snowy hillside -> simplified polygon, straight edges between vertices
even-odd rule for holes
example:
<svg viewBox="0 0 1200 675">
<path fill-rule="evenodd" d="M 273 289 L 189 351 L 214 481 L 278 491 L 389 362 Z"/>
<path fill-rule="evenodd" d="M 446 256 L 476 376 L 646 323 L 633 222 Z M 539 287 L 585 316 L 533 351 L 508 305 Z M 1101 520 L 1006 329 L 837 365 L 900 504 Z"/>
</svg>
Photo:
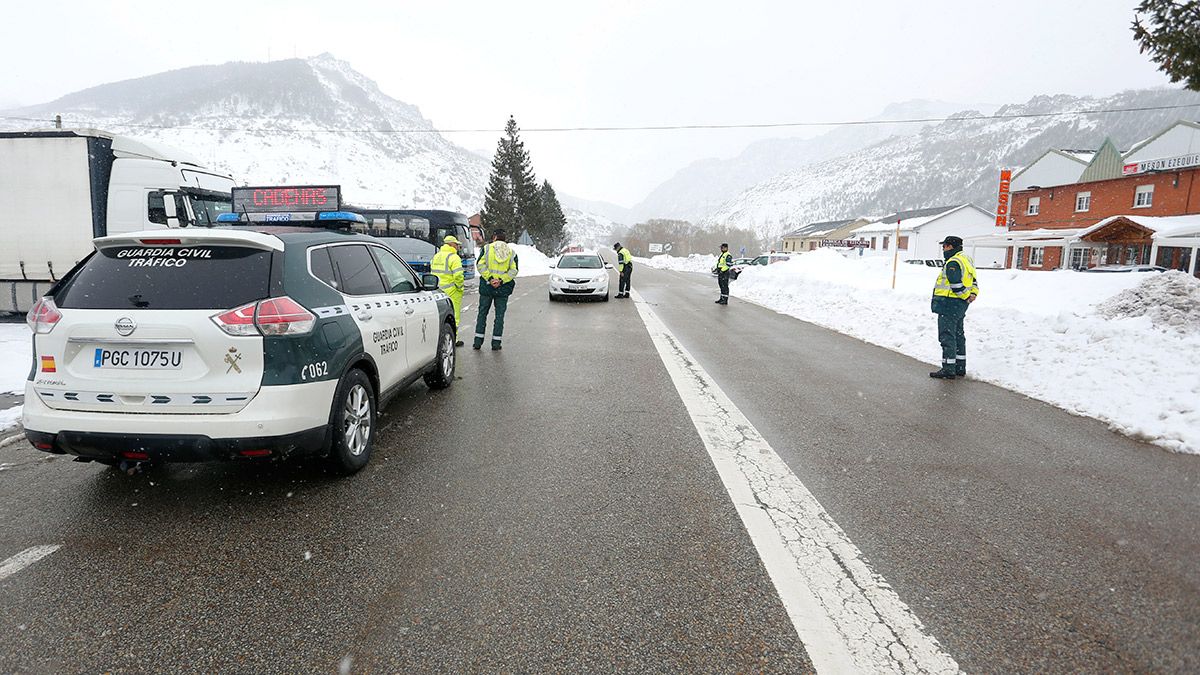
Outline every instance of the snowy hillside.
<svg viewBox="0 0 1200 675">
<path fill-rule="evenodd" d="M 747 188 L 785 172 L 791 171 L 873 145 L 891 137 L 919 133 L 923 124 L 882 124 L 839 127 L 813 138 L 777 138 L 755 142 L 733 159 L 706 159 L 693 163 L 656 188 L 632 210 L 639 221 L 651 218 L 675 218 L 697 221 Z M 888 105 L 875 119 L 912 119 L 944 117 L 971 107 L 990 113 L 994 106 L 974 106 L 927 100 L 914 100 Z"/>
<path fill-rule="evenodd" d="M 996 114 L 1009 115 L 1095 109 L 1114 109 L 1188 104 L 1199 106 L 1187 109 L 1099 115 L 1078 115 L 1008 119 L 980 119 L 978 113 L 962 113 L 955 119 L 923 128 L 918 134 L 891 138 L 877 145 L 780 175 L 753 186 L 716 209 L 704 221 L 752 229 L 769 241 L 783 232 L 810 222 L 885 213 L 932 205 L 971 202 L 990 210 L 994 207 L 1000 168 L 1025 166 L 1050 148 L 1097 148 L 1107 135 L 1123 150 L 1181 118 L 1200 119 L 1200 93 L 1166 89 L 1126 91 L 1108 98 L 1085 98 L 1062 95 L 1036 97 L 1025 104 L 1002 106 Z"/>
<path fill-rule="evenodd" d="M 6 112 L 14 116 L 49 119 L 60 113 L 66 126 L 83 126 L 157 140 L 180 148 L 247 184 L 341 184 L 346 201 L 363 206 L 382 205 L 416 208 L 441 208 L 472 214 L 480 209 L 490 161 L 452 143 L 436 132 L 416 107 L 382 93 L 375 82 L 327 53 L 314 58 L 192 67 L 86 89 L 49 103 Z M 597 217 L 567 214 L 587 233 L 595 229 Z M 0 121 L 5 128 L 27 128 L 30 124 L 8 120 Z"/>
</svg>

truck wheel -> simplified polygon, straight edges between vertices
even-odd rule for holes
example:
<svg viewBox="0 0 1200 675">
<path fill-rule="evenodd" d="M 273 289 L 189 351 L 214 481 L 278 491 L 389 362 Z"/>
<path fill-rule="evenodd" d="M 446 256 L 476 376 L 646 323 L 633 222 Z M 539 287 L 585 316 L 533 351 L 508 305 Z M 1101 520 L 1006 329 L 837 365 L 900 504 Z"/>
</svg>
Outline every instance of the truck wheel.
<svg viewBox="0 0 1200 675">
<path fill-rule="evenodd" d="M 372 452 L 377 415 L 374 392 L 370 380 L 364 372 L 356 368 L 349 371 L 341 380 L 335 394 L 331 416 L 333 431 L 333 438 L 328 460 L 334 470 L 345 475 L 352 474 L 362 469 L 369 462 Z"/>
<path fill-rule="evenodd" d="M 456 355 L 454 334 L 448 323 L 443 323 L 440 330 L 437 354 L 436 354 L 434 371 L 424 374 L 424 381 L 430 389 L 446 389 L 453 383 L 454 377 Z"/>
</svg>

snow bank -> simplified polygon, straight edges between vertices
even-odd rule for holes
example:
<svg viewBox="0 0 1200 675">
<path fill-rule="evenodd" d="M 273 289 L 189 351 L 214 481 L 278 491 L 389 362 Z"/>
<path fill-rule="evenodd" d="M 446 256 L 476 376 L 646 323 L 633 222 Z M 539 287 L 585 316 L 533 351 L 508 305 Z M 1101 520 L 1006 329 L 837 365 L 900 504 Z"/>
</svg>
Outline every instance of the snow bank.
<svg viewBox="0 0 1200 675">
<path fill-rule="evenodd" d="M 30 367 L 32 334 L 26 324 L 22 323 L 0 323 L 0 393 L 23 393 Z M 13 426 L 20 420 L 21 405 L 0 410 L 0 431 Z"/>
<path fill-rule="evenodd" d="M 1154 325 L 1186 333 L 1200 333 L 1200 280 L 1185 273 L 1177 271 L 1171 271 L 1159 274 L 1149 274 L 1137 285 L 1121 292 L 1098 305 L 1099 314 L 1110 318 L 1148 317 Z"/>
<path fill-rule="evenodd" d="M 1200 454 L 1200 361 L 1189 357 L 1200 350 L 1200 329 L 1184 330 L 1168 318 L 1165 330 L 1149 315 L 1174 314 L 1172 310 L 1145 310 L 1145 316 L 1107 317 L 1108 299 L 1148 283 L 1150 297 L 1173 291 L 1158 286 L 1181 282 L 1148 278 L 1139 274 L 1094 274 L 1064 271 L 979 270 L 981 295 L 967 315 L 968 361 L 971 376 L 1062 407 L 1069 412 L 1098 418 L 1118 431 L 1175 451 Z M 834 252 L 816 251 L 783 263 L 747 269 L 732 286 L 733 295 L 905 354 L 933 365 L 940 359 L 935 320 L 929 309 L 930 292 L 939 269 L 900 263 L 895 291 L 891 290 L 891 261 L 875 258 L 847 259 Z M 1137 307 L 1153 307 L 1153 299 L 1134 302 Z"/>
<path fill-rule="evenodd" d="M 685 258 L 667 255 L 659 255 L 652 258 L 635 258 L 635 264 L 639 263 L 656 268 L 676 271 L 709 273 L 716 264 L 716 255 L 692 254 Z"/>
<path fill-rule="evenodd" d="M 519 272 L 518 277 L 546 275 L 550 272 L 551 259 L 532 246 L 513 244 L 509 245 L 518 254 Z"/>
</svg>

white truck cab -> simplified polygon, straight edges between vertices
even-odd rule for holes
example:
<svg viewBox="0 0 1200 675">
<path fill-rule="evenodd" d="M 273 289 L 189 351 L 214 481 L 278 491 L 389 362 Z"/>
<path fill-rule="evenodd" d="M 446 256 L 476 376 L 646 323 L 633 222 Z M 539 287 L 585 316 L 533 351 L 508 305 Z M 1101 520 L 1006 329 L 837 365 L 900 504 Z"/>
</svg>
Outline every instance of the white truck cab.
<svg viewBox="0 0 1200 675">
<path fill-rule="evenodd" d="M 92 251 L 92 238 L 138 231 L 215 223 L 219 214 L 228 212 L 233 178 L 207 168 L 188 153 L 168 146 L 93 129 L 52 129 L 0 133 L 0 311 L 27 312 L 49 287 Z"/>
</svg>

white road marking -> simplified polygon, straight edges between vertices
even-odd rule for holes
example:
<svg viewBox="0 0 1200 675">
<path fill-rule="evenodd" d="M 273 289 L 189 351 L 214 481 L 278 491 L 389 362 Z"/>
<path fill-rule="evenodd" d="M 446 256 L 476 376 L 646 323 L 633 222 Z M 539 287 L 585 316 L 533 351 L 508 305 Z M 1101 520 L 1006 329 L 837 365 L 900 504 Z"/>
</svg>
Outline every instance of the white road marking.
<svg viewBox="0 0 1200 675">
<path fill-rule="evenodd" d="M 631 295 L 655 346 L 703 442 L 818 673 L 878 672 L 921 673 L 959 673 L 959 666 L 924 629 L 920 621 L 880 575 L 876 574 L 853 543 L 756 429 L 654 313 L 636 290 Z"/>
<path fill-rule="evenodd" d="M 43 545 L 30 547 L 16 554 L 0 563 L 0 580 L 3 580 L 58 550 L 62 545 Z"/>
</svg>

